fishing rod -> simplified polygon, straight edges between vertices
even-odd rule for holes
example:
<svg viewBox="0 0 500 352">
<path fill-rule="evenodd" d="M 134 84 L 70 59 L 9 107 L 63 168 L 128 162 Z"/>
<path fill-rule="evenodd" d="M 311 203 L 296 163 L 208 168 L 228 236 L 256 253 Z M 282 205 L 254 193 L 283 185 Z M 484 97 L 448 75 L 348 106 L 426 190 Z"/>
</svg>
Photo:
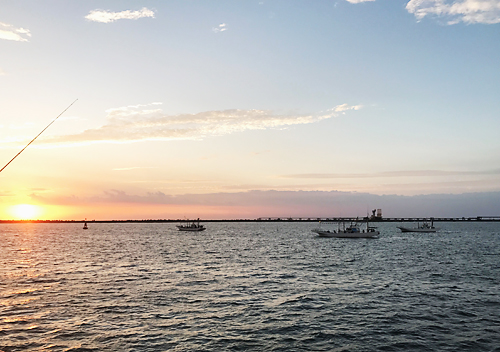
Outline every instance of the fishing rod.
<svg viewBox="0 0 500 352">
<path fill-rule="evenodd" d="M 79 99 L 77 99 L 74 101 L 64 110 L 51 122 L 35 137 L 18 153 L 1 169 L 0 168 L 0 172 L 1 172 L 15 159 L 32 143 L 49 127 L 65 112 Z"/>
</svg>

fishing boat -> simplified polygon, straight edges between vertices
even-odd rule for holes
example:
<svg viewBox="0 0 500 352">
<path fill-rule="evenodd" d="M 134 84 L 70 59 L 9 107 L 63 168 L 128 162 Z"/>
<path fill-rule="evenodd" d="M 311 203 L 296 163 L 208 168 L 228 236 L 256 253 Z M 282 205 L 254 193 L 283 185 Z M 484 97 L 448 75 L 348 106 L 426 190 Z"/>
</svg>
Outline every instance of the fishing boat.
<svg viewBox="0 0 500 352">
<path fill-rule="evenodd" d="M 427 233 L 436 232 L 437 230 L 434 226 L 432 220 L 430 226 L 428 222 L 423 222 L 422 224 L 418 223 L 417 222 L 417 227 L 410 227 L 398 226 L 398 230 L 399 229 L 403 232 L 420 232 Z"/>
<path fill-rule="evenodd" d="M 368 221 L 364 221 L 365 225 L 362 229 L 360 222 L 356 221 L 351 223 L 350 225 L 346 227 L 344 222 L 338 224 L 337 229 L 330 230 L 326 230 L 321 228 L 321 221 L 320 223 L 320 227 L 311 231 L 317 233 L 319 237 L 324 237 L 347 238 L 377 238 L 380 233 L 376 227 L 370 227 Z"/>
<path fill-rule="evenodd" d="M 205 225 L 200 225 L 200 219 L 198 218 L 196 222 L 194 221 L 189 224 L 184 224 L 186 225 L 180 224 L 182 225 L 176 225 L 179 231 L 190 231 L 192 232 L 203 231 L 207 228 L 203 226 Z"/>
<path fill-rule="evenodd" d="M 428 233 L 432 233 L 437 232 L 437 230 L 434 226 L 433 223 L 433 219 L 431 219 L 431 225 L 427 222 L 419 223 L 417 223 L 417 227 L 411 228 L 401 226 L 397 227 L 404 233 L 411 232 Z"/>
</svg>

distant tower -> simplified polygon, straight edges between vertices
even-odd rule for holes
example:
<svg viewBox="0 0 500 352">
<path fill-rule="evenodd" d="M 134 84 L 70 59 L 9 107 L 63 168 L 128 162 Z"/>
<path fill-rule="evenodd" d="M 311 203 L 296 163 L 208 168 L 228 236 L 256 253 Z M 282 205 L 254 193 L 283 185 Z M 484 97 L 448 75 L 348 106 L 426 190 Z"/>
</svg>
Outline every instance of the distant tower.
<svg viewBox="0 0 500 352">
<path fill-rule="evenodd" d="M 371 215 L 370 220 L 375 221 L 381 221 L 382 219 L 382 209 L 373 209 L 372 212 L 372 217 Z"/>
</svg>

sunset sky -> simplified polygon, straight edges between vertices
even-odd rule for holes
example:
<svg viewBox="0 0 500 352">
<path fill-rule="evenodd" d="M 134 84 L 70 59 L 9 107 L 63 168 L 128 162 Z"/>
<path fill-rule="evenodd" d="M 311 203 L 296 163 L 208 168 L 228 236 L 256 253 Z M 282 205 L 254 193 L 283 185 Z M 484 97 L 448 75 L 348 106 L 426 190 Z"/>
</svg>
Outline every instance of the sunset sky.
<svg viewBox="0 0 500 352">
<path fill-rule="evenodd" d="M 0 164 L 1 168 L 73 101 L 79 100 L 0 174 L 0 219 L 151 219 L 363 216 L 374 208 L 382 208 L 384 216 L 459 216 L 500 215 L 500 0 L 426 0 L 208 1 L 204 0 L 152 1 L 0 1 Z"/>
</svg>

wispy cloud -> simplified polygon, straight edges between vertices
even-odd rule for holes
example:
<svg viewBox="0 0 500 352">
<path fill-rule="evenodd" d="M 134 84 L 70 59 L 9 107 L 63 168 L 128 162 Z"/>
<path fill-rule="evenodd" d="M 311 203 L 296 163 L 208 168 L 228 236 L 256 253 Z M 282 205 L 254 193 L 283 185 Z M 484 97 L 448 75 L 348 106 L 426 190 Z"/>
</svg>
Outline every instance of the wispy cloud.
<svg viewBox="0 0 500 352">
<path fill-rule="evenodd" d="M 158 107 L 159 102 L 147 105 L 139 105 L 116 108 L 107 110 L 107 123 L 101 127 L 87 130 L 79 134 L 53 137 L 40 140 L 39 143 L 60 144 L 86 144 L 103 142 L 122 143 L 150 140 L 199 140 L 209 137 L 226 135 L 247 130 L 281 129 L 293 126 L 313 123 L 344 114 L 351 110 L 359 110 L 361 106 L 350 106 L 346 104 L 339 105 L 329 110 L 313 114 L 281 114 L 266 110 L 236 110 L 210 111 L 193 114 L 167 115 Z"/>
<path fill-rule="evenodd" d="M 114 171 L 129 171 L 139 169 L 156 169 L 159 167 L 126 167 L 122 168 L 117 168 L 111 169 Z"/>
<path fill-rule="evenodd" d="M 252 152 L 251 155 L 255 156 L 265 154 L 271 153 L 271 150 L 266 150 L 262 151 Z"/>
<path fill-rule="evenodd" d="M 136 11 L 132 11 L 128 10 L 119 12 L 113 12 L 99 9 L 90 11 L 90 12 L 85 18 L 90 21 L 96 22 L 107 23 L 113 22 L 122 19 L 128 19 L 135 20 L 148 17 L 152 18 L 156 17 L 154 11 L 145 7 L 140 10 Z"/>
<path fill-rule="evenodd" d="M 340 113 L 344 114 L 346 111 L 353 110 L 358 110 L 362 108 L 362 105 L 357 105 L 353 106 L 346 104 L 342 104 L 330 109 L 326 111 L 328 111 L 336 113 Z"/>
<path fill-rule="evenodd" d="M 26 129 L 30 129 L 34 127 L 36 125 L 32 122 L 26 122 L 23 124 L 10 124 L 9 127 L 10 129 L 15 130 Z"/>
<path fill-rule="evenodd" d="M 427 16 L 442 18 L 449 24 L 456 24 L 461 22 L 469 24 L 474 24 L 478 23 L 485 24 L 491 24 L 500 23 L 500 0 L 412 0 L 407 3 L 406 8 L 408 12 L 414 14 L 417 19 L 420 20 Z"/>
<path fill-rule="evenodd" d="M 441 176 L 445 177 L 452 176 L 464 176 L 487 175 L 500 175 L 500 169 L 491 169 L 493 170 L 475 171 L 457 171 L 435 170 L 414 170 L 396 171 L 373 173 L 353 173 L 349 174 L 333 173 L 318 173 L 300 174 L 282 175 L 283 178 L 302 179 L 331 179 L 354 178 L 376 178 L 399 177 L 432 177 Z"/>
<path fill-rule="evenodd" d="M 223 23 L 216 27 L 213 27 L 212 30 L 215 34 L 216 33 L 222 32 L 227 30 L 227 25 L 224 23 Z"/>
<path fill-rule="evenodd" d="M 376 1 L 374 0 L 347 0 L 348 2 L 356 4 L 357 3 L 369 2 L 370 1 Z"/>
<path fill-rule="evenodd" d="M 17 28 L 9 24 L 4 23 L 0 22 L 0 39 L 10 40 L 15 41 L 27 42 L 29 37 L 31 37 L 31 34 L 29 30 L 22 28 Z"/>
</svg>

